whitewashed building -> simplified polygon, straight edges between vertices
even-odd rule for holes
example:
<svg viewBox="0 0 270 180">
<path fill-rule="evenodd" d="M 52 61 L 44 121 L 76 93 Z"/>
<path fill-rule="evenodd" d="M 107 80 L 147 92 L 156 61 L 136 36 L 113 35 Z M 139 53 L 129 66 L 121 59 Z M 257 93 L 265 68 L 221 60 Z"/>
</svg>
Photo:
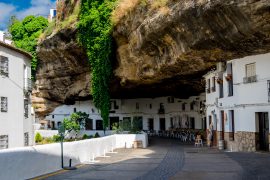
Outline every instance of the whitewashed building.
<svg viewBox="0 0 270 180">
<path fill-rule="evenodd" d="M 1 41 L 0 42 L 0 99 L 1 103 L 0 114 L 0 149 L 18 147 L 32 145 L 33 137 L 32 121 L 31 112 L 31 69 L 31 55 L 23 51 Z"/>
<path fill-rule="evenodd" d="M 53 8 L 52 9 L 51 7 L 50 12 L 48 16 L 48 21 L 51 22 L 55 19 L 57 14 L 57 10 Z"/>
<path fill-rule="evenodd" d="M 270 102 L 270 73 L 269 69 L 270 65 L 270 53 L 258 55 L 245 57 L 244 58 L 231 60 L 226 63 L 218 63 L 216 69 L 207 73 L 204 77 L 206 81 L 206 106 L 207 128 L 211 122 L 213 122 L 214 128 L 214 145 L 217 145 L 218 140 L 224 140 L 226 148 L 233 151 L 249 151 L 264 150 L 269 151 L 269 124 Z"/>
<path fill-rule="evenodd" d="M 123 120 L 133 121 L 134 120 L 139 121 L 140 126 L 141 130 L 167 130 L 171 128 L 179 128 L 202 129 L 206 129 L 206 120 L 204 117 L 204 111 L 203 111 L 205 99 L 205 95 L 204 93 L 199 96 L 193 96 L 188 99 L 180 99 L 172 97 L 147 98 L 131 99 L 117 99 L 111 100 L 111 105 L 109 125 L 111 131 L 113 123 Z M 65 105 L 58 107 L 50 114 L 46 118 L 46 120 L 50 121 L 51 129 L 57 129 L 65 117 L 69 117 L 73 112 L 79 112 L 77 111 L 85 112 L 90 115 L 90 122 L 86 122 L 86 130 L 103 130 L 102 119 L 98 111 L 93 104 L 91 100 L 87 101 L 78 101 L 73 105 Z"/>
</svg>

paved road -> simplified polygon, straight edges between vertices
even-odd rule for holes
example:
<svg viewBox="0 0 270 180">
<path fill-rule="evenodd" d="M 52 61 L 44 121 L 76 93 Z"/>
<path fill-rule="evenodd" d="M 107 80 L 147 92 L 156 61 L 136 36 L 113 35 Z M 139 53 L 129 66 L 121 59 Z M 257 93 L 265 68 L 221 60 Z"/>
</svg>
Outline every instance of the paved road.
<svg viewBox="0 0 270 180">
<path fill-rule="evenodd" d="M 111 157 L 101 158 L 97 158 L 100 162 L 93 165 L 86 165 L 74 171 L 66 171 L 56 175 L 46 178 L 49 180 L 61 179 L 92 180 L 99 180 L 103 179 L 114 180 L 128 179 L 137 180 L 164 180 L 169 179 L 174 180 L 178 179 L 189 180 L 197 179 L 202 180 L 217 180 L 215 179 L 222 180 L 237 180 L 244 179 L 242 180 L 270 179 L 270 172 L 267 168 L 270 163 L 270 154 L 266 153 L 224 153 L 215 149 L 203 148 L 196 148 L 191 145 L 181 143 L 176 140 L 161 139 L 155 138 L 151 139 L 149 148 L 145 149 L 119 149 L 117 154 L 107 154 Z"/>
</svg>

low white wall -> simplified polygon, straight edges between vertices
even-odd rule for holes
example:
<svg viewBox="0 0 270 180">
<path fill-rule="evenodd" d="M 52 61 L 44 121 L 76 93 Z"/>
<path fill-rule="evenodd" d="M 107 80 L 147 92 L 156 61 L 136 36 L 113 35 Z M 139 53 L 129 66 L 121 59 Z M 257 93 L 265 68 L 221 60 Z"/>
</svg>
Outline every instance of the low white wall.
<svg viewBox="0 0 270 180">
<path fill-rule="evenodd" d="M 27 147 L 12 149 L 0 150 L 0 179 L 6 180 L 21 179 L 27 179 L 59 170 L 61 169 L 61 160 L 60 156 L 61 152 L 60 143 L 53 143 L 55 144 L 39 145 L 31 147 Z M 133 134 L 126 135 L 114 135 L 98 138 L 73 142 L 68 142 L 64 143 L 64 163 L 67 167 L 69 159 L 72 159 L 72 165 L 76 165 L 81 163 L 90 161 L 93 155 L 96 157 L 104 154 L 104 150 L 107 152 L 112 150 L 112 149 L 125 147 L 125 143 L 127 144 L 126 148 L 132 147 L 131 145 L 134 140 L 143 140 L 143 147 L 146 147 L 148 143 L 147 135 L 145 134 L 131 135 Z"/>
<path fill-rule="evenodd" d="M 134 141 L 141 140 L 143 144 L 143 148 L 146 148 L 148 145 L 148 137 L 146 133 L 142 133 L 144 134 L 127 134 L 123 135 L 121 134 L 117 134 L 115 135 L 116 139 L 116 147 L 119 148 L 132 148 L 133 144 Z"/>
<path fill-rule="evenodd" d="M 52 137 L 54 135 L 58 134 L 58 130 L 37 130 L 36 129 L 35 134 L 38 132 L 40 133 L 42 137 Z M 97 132 L 102 138 L 104 135 L 104 131 L 102 130 L 85 130 L 80 132 L 80 136 L 84 135 L 85 134 L 94 136 L 92 135 L 95 135 Z M 105 134 L 106 136 L 114 134 L 113 133 L 113 131 L 106 131 Z"/>
</svg>

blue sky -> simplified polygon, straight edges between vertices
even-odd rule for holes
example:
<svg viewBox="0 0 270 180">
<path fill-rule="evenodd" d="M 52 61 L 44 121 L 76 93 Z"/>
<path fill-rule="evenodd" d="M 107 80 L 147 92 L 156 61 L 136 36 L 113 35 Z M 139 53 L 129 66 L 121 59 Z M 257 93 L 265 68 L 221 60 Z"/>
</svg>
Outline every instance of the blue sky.
<svg viewBox="0 0 270 180">
<path fill-rule="evenodd" d="M 29 15 L 40 15 L 47 16 L 49 13 L 49 9 L 55 7 L 55 0 L 0 0 L 0 30 L 6 30 L 9 20 L 12 15 L 16 15 L 17 18 L 22 19 L 26 16 Z"/>
</svg>

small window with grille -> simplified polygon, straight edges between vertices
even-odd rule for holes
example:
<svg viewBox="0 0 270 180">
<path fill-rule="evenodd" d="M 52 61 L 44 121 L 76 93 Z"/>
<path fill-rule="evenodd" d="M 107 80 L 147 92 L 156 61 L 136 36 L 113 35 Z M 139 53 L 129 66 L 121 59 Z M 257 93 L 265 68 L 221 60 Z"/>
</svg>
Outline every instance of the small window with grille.
<svg viewBox="0 0 270 180">
<path fill-rule="evenodd" d="M 6 97 L 1 97 L 1 112 L 7 112 L 8 110 L 8 98 Z"/>
<path fill-rule="evenodd" d="M 29 133 L 27 132 L 25 133 L 24 134 L 24 144 L 25 146 L 29 146 Z"/>
<path fill-rule="evenodd" d="M 25 118 L 28 118 L 29 114 L 29 104 L 28 106 L 29 102 L 28 99 L 24 99 L 24 114 Z"/>
<path fill-rule="evenodd" d="M 250 63 L 252 64 L 246 64 L 246 77 L 251 77 L 256 75 L 256 68 L 255 63 Z"/>
<path fill-rule="evenodd" d="M 7 149 L 8 147 L 8 135 L 0 135 L 0 149 Z"/>
<path fill-rule="evenodd" d="M 0 56 L 0 75 L 3 76 L 8 77 L 9 75 L 8 60 L 8 58 L 3 56 Z"/>
</svg>

